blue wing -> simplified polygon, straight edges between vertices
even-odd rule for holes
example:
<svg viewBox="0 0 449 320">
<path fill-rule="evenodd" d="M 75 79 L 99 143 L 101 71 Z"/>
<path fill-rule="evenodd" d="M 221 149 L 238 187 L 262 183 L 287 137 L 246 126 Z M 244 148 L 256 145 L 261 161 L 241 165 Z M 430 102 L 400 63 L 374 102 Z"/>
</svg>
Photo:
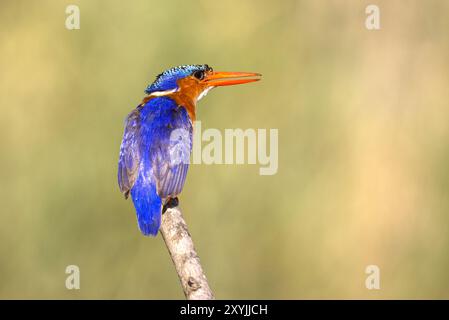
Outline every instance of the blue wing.
<svg viewBox="0 0 449 320">
<path fill-rule="evenodd" d="M 141 141 L 140 137 L 140 118 L 139 109 L 134 109 L 128 116 L 125 123 L 125 130 L 122 141 L 120 151 L 118 169 L 118 182 L 121 192 L 128 198 L 129 193 L 136 180 L 141 157 L 140 152 L 140 145 Z"/>
<path fill-rule="evenodd" d="M 148 107 L 141 112 L 145 120 L 142 130 L 144 138 L 143 141 L 144 149 L 149 150 L 149 158 L 156 182 L 157 192 L 159 196 L 163 199 L 176 196 L 181 192 L 184 185 L 189 165 L 191 149 L 192 149 L 192 137 L 193 127 L 187 112 L 183 107 L 178 107 L 174 101 L 169 98 L 162 97 L 151 100 Z"/>
<path fill-rule="evenodd" d="M 130 193 L 136 210 L 138 226 L 141 231 L 144 235 L 157 235 L 160 226 L 161 204 L 161 200 L 156 191 L 156 184 L 151 170 L 146 170 L 144 163 L 145 155 L 149 152 L 145 152 L 145 147 L 142 143 L 142 121 L 140 112 L 142 108 L 138 107 L 129 114 L 125 123 L 125 129 L 120 150 L 118 169 L 118 182 L 121 191 L 127 199 Z"/>
<path fill-rule="evenodd" d="M 118 178 L 120 189 L 126 197 L 131 193 L 137 216 L 139 227 L 144 235 L 156 235 L 159 228 L 162 202 L 167 198 L 177 196 L 182 190 L 187 174 L 192 144 L 192 124 L 185 109 L 177 106 L 173 100 L 160 96 L 149 101 L 143 107 L 139 107 L 130 113 L 126 121 L 125 130 L 120 151 Z"/>
</svg>

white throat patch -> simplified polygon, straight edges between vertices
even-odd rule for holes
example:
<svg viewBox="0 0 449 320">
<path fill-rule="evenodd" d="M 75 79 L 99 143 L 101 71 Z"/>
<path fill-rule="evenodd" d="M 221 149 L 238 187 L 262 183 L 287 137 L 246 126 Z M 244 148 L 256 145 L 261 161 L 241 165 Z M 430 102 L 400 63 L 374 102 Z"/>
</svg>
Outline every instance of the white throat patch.
<svg viewBox="0 0 449 320">
<path fill-rule="evenodd" d="M 213 88 L 215 87 L 212 86 L 210 87 L 208 87 L 202 92 L 201 93 L 198 97 L 197 100 L 198 101 L 207 95 L 209 91 Z"/>
</svg>

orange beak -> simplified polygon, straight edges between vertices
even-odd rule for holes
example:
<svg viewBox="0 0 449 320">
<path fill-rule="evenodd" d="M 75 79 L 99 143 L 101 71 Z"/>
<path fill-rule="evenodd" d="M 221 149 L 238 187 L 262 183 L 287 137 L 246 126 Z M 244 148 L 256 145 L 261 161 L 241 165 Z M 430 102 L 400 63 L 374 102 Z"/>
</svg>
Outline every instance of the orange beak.
<svg viewBox="0 0 449 320">
<path fill-rule="evenodd" d="M 261 80 L 261 74 L 257 73 L 239 72 L 212 72 L 208 74 L 204 80 L 209 87 L 226 86 L 232 85 L 243 84 L 253 82 Z"/>
</svg>

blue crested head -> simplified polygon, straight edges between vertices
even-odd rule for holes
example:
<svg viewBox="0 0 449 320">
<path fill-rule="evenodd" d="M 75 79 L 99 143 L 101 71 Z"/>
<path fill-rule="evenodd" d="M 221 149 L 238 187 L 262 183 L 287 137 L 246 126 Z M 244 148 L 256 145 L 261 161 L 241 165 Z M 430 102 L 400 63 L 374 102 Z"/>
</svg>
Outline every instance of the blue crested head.
<svg viewBox="0 0 449 320">
<path fill-rule="evenodd" d="M 145 93 L 150 94 L 159 91 L 164 91 L 177 89 L 178 87 L 177 81 L 188 76 L 197 74 L 201 75 L 207 71 L 213 71 L 206 63 L 202 65 L 185 65 L 172 68 L 165 71 L 157 76 L 155 81 L 150 85 L 146 88 Z"/>
</svg>

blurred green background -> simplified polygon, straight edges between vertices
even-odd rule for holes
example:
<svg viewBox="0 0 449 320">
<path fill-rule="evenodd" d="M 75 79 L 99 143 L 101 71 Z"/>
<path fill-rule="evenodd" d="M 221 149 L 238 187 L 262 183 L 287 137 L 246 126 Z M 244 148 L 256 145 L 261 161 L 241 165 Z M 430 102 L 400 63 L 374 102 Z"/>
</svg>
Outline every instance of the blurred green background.
<svg viewBox="0 0 449 320">
<path fill-rule="evenodd" d="M 218 70 L 260 72 L 265 77 L 257 84 L 215 90 L 200 102 L 197 115 L 205 128 L 279 128 L 279 171 L 274 176 L 259 176 L 257 165 L 192 165 L 180 202 L 205 270 L 217 298 L 449 298 L 449 71 L 449 3 L 445 1 L 204 1 L 0 1 L 0 180 L 0 298 L 138 298 L 184 298 L 162 238 L 144 238 L 138 231 L 132 202 L 124 200 L 117 186 L 116 171 L 124 118 L 142 100 L 144 88 L 163 70 L 180 64 L 207 63 Z M 374 2 L 381 10 L 381 30 L 371 32 L 365 28 L 365 7 Z M 70 4 L 80 5 L 82 29 L 70 31 L 65 28 L 65 7 Z M 81 268 L 81 291 L 65 289 L 65 268 L 72 263 Z M 381 269 L 381 290 L 367 290 L 365 268 L 372 263 Z"/>
</svg>

